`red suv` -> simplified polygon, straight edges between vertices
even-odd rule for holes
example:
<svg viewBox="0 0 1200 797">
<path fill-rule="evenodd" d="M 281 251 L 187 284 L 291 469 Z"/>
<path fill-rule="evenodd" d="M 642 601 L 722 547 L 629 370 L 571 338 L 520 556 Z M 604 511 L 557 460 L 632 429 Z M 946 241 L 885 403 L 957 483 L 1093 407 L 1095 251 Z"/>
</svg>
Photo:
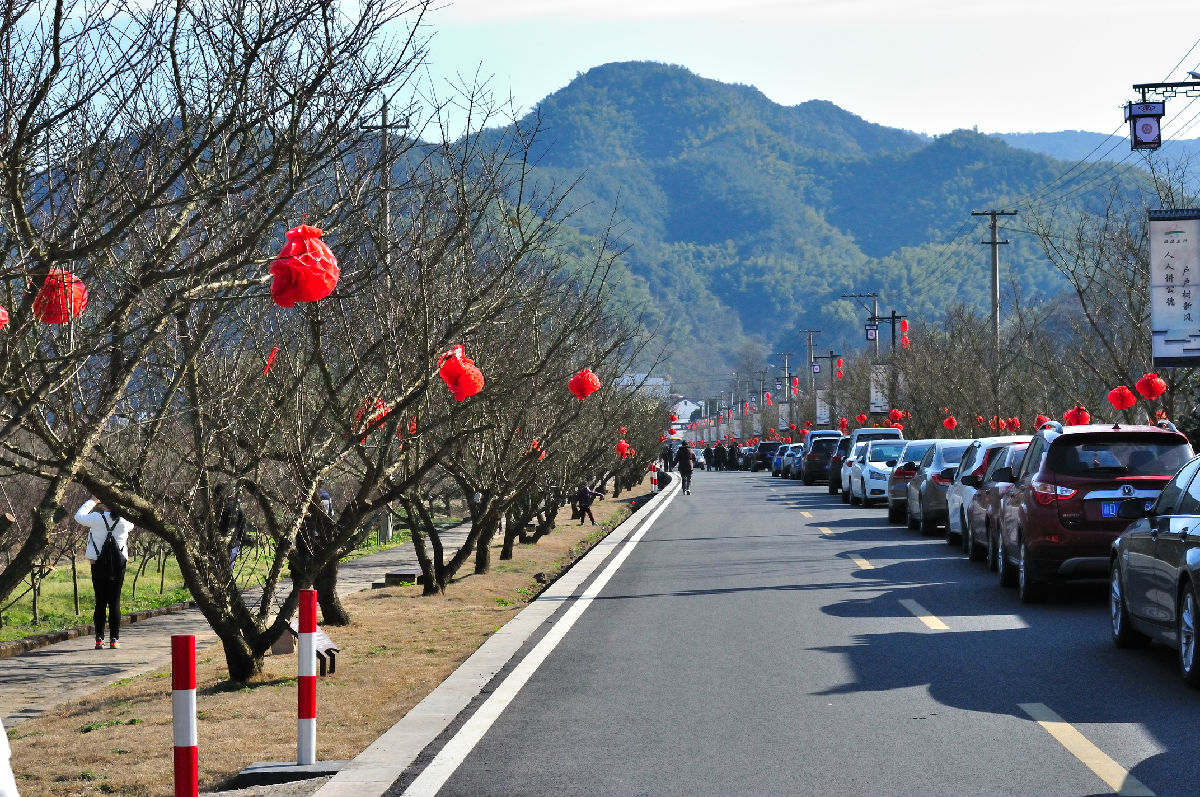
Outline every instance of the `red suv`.
<svg viewBox="0 0 1200 797">
<path fill-rule="evenodd" d="M 1186 437 L 1174 429 L 1151 426 L 1094 425 L 1063 427 L 1053 422 L 1045 425 L 1031 441 L 1019 469 L 1001 468 L 992 475 L 996 481 L 1010 481 L 1014 484 L 1002 502 L 997 556 L 1001 585 L 1017 585 L 1021 601 L 1027 603 L 1042 600 L 1048 582 L 1077 581 L 1107 582 L 1111 543 L 1129 523 L 1117 516 L 1117 508 L 1125 498 L 1143 498 L 1150 506 L 1170 479 L 1193 453 Z"/>
</svg>

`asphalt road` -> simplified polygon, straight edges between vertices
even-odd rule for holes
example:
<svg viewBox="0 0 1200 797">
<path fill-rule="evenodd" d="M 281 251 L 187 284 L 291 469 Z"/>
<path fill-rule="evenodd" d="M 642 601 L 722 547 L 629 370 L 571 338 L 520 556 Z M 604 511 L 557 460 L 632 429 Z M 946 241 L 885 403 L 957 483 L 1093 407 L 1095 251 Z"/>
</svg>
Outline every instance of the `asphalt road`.
<svg viewBox="0 0 1200 797">
<path fill-rule="evenodd" d="M 1200 717 L 1200 694 L 1181 685 L 1171 650 L 1117 651 L 1109 639 L 1105 588 L 1059 590 L 1045 605 L 1025 606 L 981 564 L 967 561 L 957 548 L 886 522 L 885 509 L 847 507 L 821 485 L 808 487 L 761 473 L 697 473 L 692 496 L 675 494 L 639 541 L 618 550 L 587 607 L 565 605 L 558 615 L 575 621 L 528 643 L 517 659 L 562 637 L 534 670 L 535 655 L 501 673 L 475 707 L 418 760 L 388 794 L 499 795 L 984 795 L 1200 794 L 1195 749 Z M 529 677 L 507 703 L 492 705 L 513 673 Z"/>
</svg>

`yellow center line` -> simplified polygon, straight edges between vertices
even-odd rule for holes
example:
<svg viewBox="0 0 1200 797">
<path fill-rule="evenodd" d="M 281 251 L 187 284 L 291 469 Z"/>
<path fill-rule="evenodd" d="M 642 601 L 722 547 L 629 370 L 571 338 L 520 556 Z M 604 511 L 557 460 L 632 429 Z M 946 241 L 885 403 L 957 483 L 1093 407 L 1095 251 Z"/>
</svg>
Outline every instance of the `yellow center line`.
<svg viewBox="0 0 1200 797">
<path fill-rule="evenodd" d="M 827 536 L 833 536 L 833 531 L 826 527 L 817 527 L 820 533 Z"/>
<path fill-rule="evenodd" d="M 866 560 L 860 557 L 853 555 L 849 555 L 849 558 L 861 569 L 874 569 L 874 566 Z"/>
<path fill-rule="evenodd" d="M 800 513 L 803 517 L 812 519 L 813 515 L 810 512 L 802 510 Z"/>
<path fill-rule="evenodd" d="M 933 615 L 916 601 L 909 599 L 901 599 L 899 602 L 919 620 L 930 629 L 935 630 L 949 630 L 949 627 L 942 621 Z"/>
<path fill-rule="evenodd" d="M 1065 721 L 1047 706 L 1039 703 L 1025 703 L 1018 706 L 1119 795 L 1131 797 L 1154 797 L 1155 793 L 1143 784 L 1086 738 L 1073 726 Z"/>
</svg>

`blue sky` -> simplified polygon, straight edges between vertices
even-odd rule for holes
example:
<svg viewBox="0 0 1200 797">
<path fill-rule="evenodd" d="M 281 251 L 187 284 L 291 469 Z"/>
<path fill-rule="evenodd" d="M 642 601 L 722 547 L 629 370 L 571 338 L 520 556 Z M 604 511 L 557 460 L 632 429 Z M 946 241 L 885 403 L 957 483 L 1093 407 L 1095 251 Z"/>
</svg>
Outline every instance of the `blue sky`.
<svg viewBox="0 0 1200 797">
<path fill-rule="evenodd" d="M 589 68 L 612 61 L 649 60 L 683 65 L 704 77 L 756 86 L 774 101 L 788 106 L 812 99 L 827 100 L 872 122 L 931 135 L 974 126 L 982 132 L 1022 132 L 1079 129 L 1108 134 L 1123 127 L 1122 106 L 1135 97 L 1130 84 L 1187 79 L 1187 71 L 1200 68 L 1200 11 L 1194 0 L 1163 0 L 1142 4 L 1112 0 L 1011 0 L 983 3 L 969 0 L 567 0 L 457 0 L 432 10 L 426 20 L 433 35 L 429 73 L 436 83 L 479 72 L 498 96 L 511 96 L 524 111 Z M 1200 98 L 1179 97 L 1168 101 L 1164 132 L 1171 138 L 1200 138 Z"/>
</svg>

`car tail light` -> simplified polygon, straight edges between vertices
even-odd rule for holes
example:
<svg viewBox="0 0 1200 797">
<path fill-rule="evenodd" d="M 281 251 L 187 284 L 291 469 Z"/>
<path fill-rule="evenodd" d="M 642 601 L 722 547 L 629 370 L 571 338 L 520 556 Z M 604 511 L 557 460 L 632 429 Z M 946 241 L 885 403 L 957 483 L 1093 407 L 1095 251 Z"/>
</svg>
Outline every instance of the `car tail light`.
<svg viewBox="0 0 1200 797">
<path fill-rule="evenodd" d="M 805 458 L 811 461 L 816 461 L 820 459 L 821 455 L 814 451 L 808 454 Z"/>
<path fill-rule="evenodd" d="M 952 485 L 954 480 L 951 478 L 947 478 L 939 472 L 931 474 L 931 477 L 934 483 L 944 487 Z"/>
<path fill-rule="evenodd" d="M 1037 480 L 1033 480 L 1031 484 L 1035 501 L 1040 505 L 1049 506 L 1058 501 L 1070 499 L 1076 495 L 1077 490 Z"/>
<path fill-rule="evenodd" d="M 895 479 L 912 479 L 916 473 L 916 469 L 899 468 L 895 468 L 893 472 Z"/>
</svg>

